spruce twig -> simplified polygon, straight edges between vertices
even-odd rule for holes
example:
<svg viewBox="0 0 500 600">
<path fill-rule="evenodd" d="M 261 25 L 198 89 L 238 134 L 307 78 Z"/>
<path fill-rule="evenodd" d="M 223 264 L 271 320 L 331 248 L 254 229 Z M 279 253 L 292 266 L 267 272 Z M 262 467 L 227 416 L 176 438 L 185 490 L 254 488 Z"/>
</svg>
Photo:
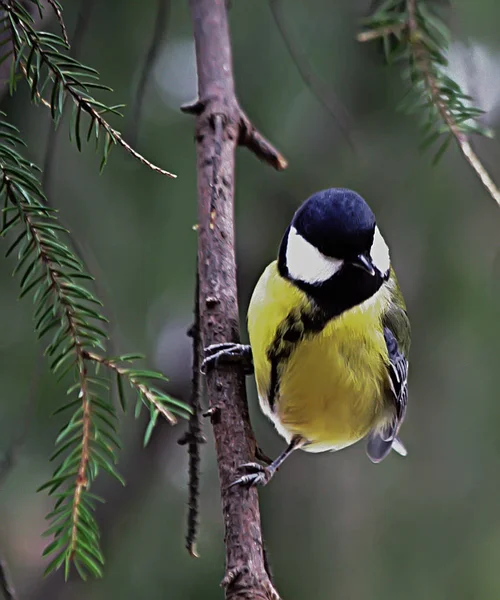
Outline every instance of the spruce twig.
<svg viewBox="0 0 500 600">
<path fill-rule="evenodd" d="M 104 136 L 103 153 L 101 168 L 105 166 L 111 147 L 116 144 L 122 146 L 128 153 L 150 169 L 161 174 L 175 179 L 175 175 L 157 166 L 144 157 L 125 141 L 122 135 L 108 123 L 104 115 L 110 113 L 122 116 L 119 110 L 123 105 L 108 106 L 96 100 L 90 93 L 93 89 L 111 90 L 98 82 L 98 74 L 95 70 L 85 66 L 64 52 L 67 47 L 63 39 L 50 33 L 36 31 L 32 26 L 33 20 L 30 14 L 19 4 L 10 0 L 0 0 L 0 4 L 6 12 L 14 48 L 15 66 L 19 65 L 30 86 L 32 99 L 50 108 L 52 116 L 57 125 L 63 113 L 64 101 L 67 97 L 73 102 L 73 133 L 77 148 L 81 151 L 82 143 L 82 118 L 85 114 L 90 120 L 87 136 L 87 141 L 94 135 L 97 144 L 101 136 Z M 11 79 L 11 91 L 16 88 L 15 74 Z M 50 88 L 50 100 L 45 99 L 44 92 Z"/>
<path fill-rule="evenodd" d="M 17 264 L 13 273 L 20 275 L 21 297 L 32 294 L 34 302 L 35 329 L 39 338 L 52 335 L 45 352 L 49 358 L 51 370 L 62 380 L 71 371 L 77 380 L 68 389 L 69 399 L 56 412 L 72 410 L 72 415 L 59 433 L 52 459 L 61 461 L 49 481 L 38 489 L 46 489 L 57 498 L 54 509 L 47 517 L 51 523 L 45 534 L 53 538 L 43 554 L 56 554 L 47 568 L 47 573 L 64 565 L 66 578 L 72 563 L 84 579 L 90 573 L 96 576 L 102 576 L 103 557 L 99 544 L 99 534 L 93 511 L 96 498 L 89 489 L 101 469 L 123 482 L 115 467 L 120 442 L 117 437 L 117 422 L 115 410 L 109 398 L 109 381 L 99 376 L 98 371 L 103 365 L 115 372 L 119 381 L 120 397 L 125 408 L 124 382 L 130 384 L 137 396 L 136 415 L 144 403 L 150 411 L 151 419 L 145 436 L 150 437 L 157 418 L 161 414 L 171 422 L 175 421 L 174 413 L 186 417 L 188 408 L 150 385 L 150 380 L 167 381 L 159 372 L 121 366 L 139 359 L 140 355 L 126 355 L 109 359 L 96 351 L 105 352 L 107 335 L 100 325 L 107 322 L 100 310 L 101 303 L 85 285 L 91 277 L 63 239 L 67 231 L 58 223 L 55 210 L 48 206 L 40 184 L 35 166 L 20 155 L 17 148 L 23 144 L 15 127 L 0 121 L 0 198 L 3 202 L 3 218 L 0 230 L 2 237 L 14 234 L 6 255 L 17 254 Z"/>
<path fill-rule="evenodd" d="M 69 48 L 70 44 L 65 24 L 63 19 L 61 6 L 57 0 L 47 0 L 48 4 L 50 5 L 56 16 L 58 22 L 61 29 L 63 39 L 67 47 Z"/>
<path fill-rule="evenodd" d="M 472 147 L 469 138 L 473 134 L 491 137 L 492 133 L 480 125 L 477 120 L 485 112 L 472 105 L 472 100 L 449 75 L 447 71 L 448 64 L 449 32 L 442 20 L 432 11 L 428 3 L 421 0 L 385 0 L 370 18 L 364 20 L 366 30 L 357 35 L 357 40 L 363 42 L 381 38 L 388 63 L 404 63 L 403 72 L 408 80 L 409 91 L 401 107 L 408 113 L 419 112 L 425 116 L 423 128 L 425 135 L 423 146 L 427 147 L 443 137 L 445 138 L 435 155 L 434 162 L 439 161 L 453 138 L 461 153 L 491 197 L 500 205 L 500 191 Z"/>
<path fill-rule="evenodd" d="M 94 515 L 94 503 L 101 500 L 89 491 L 99 472 L 105 471 L 124 483 L 115 467 L 120 441 L 117 434 L 117 415 L 110 397 L 110 375 L 116 378 L 121 404 L 126 409 L 125 384 L 130 385 L 137 399 L 135 411 L 136 417 L 144 404 L 151 414 L 144 440 L 146 445 L 160 414 L 173 424 L 178 416 L 187 417 L 191 409 L 153 386 L 152 381 L 167 382 L 164 374 L 130 365 L 143 356 L 133 354 L 111 357 L 107 355 L 107 333 L 101 324 L 108 322 L 101 310 L 102 304 L 87 285 L 92 279 L 81 259 L 77 257 L 68 244 L 69 234 L 45 196 L 36 165 L 25 159 L 19 149 L 24 145 L 17 129 L 8 123 L 2 113 L 0 117 L 0 201 L 3 205 L 0 226 L 0 237 L 12 238 L 6 254 L 17 258 L 14 274 L 20 277 L 21 298 L 28 295 L 33 298 L 35 330 L 39 338 L 47 340 L 45 354 L 49 358 L 51 371 L 61 380 L 72 373 L 73 379 L 67 390 L 68 399 L 55 411 L 71 413 L 56 439 L 56 449 L 51 459 L 59 462 L 50 479 L 39 487 L 55 497 L 55 506 L 47 517 L 50 523 L 45 535 L 51 538 L 43 554 L 53 556 L 46 573 L 64 566 L 65 578 L 73 565 L 84 580 L 90 574 L 101 577 L 104 560 L 99 541 L 99 532 Z M 30 85 L 32 101 L 48 106 L 56 126 L 62 117 L 66 99 L 73 105 L 71 131 L 78 150 L 82 147 L 82 122 L 85 115 L 89 124 L 87 140 L 94 136 L 97 145 L 104 139 L 101 167 L 105 164 L 111 145 L 119 144 L 141 162 L 157 172 L 172 176 L 137 153 L 106 120 L 108 113 L 119 114 L 119 106 L 108 106 L 96 100 L 92 94 L 94 89 L 109 89 L 99 83 L 98 73 L 67 54 L 68 42 L 59 0 L 31 0 L 41 16 L 48 4 L 54 11 L 61 27 L 63 37 L 35 30 L 33 15 L 17 0 L 0 0 L 6 42 L 1 60 L 11 61 L 10 92 L 15 92 L 20 73 Z M 12 450 L 0 467 L 4 476 L 12 462 Z M 8 595 L 7 580 L 0 571 L 2 591 Z M 107 378 L 99 375 L 100 369 L 107 370 Z"/>
</svg>

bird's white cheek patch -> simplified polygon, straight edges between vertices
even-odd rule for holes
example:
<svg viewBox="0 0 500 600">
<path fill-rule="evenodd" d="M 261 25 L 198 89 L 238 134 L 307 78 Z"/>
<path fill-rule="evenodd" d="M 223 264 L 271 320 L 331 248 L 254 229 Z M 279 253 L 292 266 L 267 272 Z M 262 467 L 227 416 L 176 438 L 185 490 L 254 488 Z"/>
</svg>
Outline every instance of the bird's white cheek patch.
<svg viewBox="0 0 500 600">
<path fill-rule="evenodd" d="M 390 267 L 390 256 L 388 247 L 379 230 L 378 226 L 376 226 L 372 246 L 370 252 L 371 259 L 376 268 L 384 275 L 388 274 Z"/>
<path fill-rule="evenodd" d="M 286 256 L 286 262 L 289 274 L 292 279 L 299 280 L 311 284 L 315 284 L 323 282 L 327 280 L 340 270 L 343 264 L 342 260 L 328 257 L 323 254 L 300 235 L 294 227 L 291 227 L 288 238 Z"/>
</svg>

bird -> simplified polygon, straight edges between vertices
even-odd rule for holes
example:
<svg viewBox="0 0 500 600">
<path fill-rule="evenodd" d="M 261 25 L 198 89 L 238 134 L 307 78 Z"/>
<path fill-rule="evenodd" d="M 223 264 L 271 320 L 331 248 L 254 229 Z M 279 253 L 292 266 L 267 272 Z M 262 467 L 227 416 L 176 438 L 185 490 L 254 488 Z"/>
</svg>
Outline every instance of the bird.
<svg viewBox="0 0 500 600">
<path fill-rule="evenodd" d="M 244 463 L 240 467 L 242 474 L 231 485 L 266 485 L 285 461 L 297 448 L 309 452 L 338 451 L 366 438 L 366 453 L 374 464 L 381 461 L 393 450 L 405 457 L 407 452 L 399 437 L 399 431 L 406 414 L 408 394 L 408 358 L 411 336 L 410 324 L 405 304 L 390 258 L 389 250 L 370 207 L 358 193 L 346 188 L 329 188 L 313 194 L 299 206 L 282 238 L 277 258 L 266 267 L 254 289 L 246 316 L 250 345 L 231 343 L 214 344 L 205 349 L 203 370 L 233 361 L 242 361 L 247 373 L 254 372 L 261 410 L 273 423 L 288 445 L 274 461 Z"/>
</svg>

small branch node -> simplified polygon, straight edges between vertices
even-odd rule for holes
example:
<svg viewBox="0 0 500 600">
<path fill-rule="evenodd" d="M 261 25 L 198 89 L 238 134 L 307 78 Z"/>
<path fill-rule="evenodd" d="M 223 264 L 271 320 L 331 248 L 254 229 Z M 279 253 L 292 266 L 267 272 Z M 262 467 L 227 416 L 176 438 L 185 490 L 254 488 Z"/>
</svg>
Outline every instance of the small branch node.
<svg viewBox="0 0 500 600">
<path fill-rule="evenodd" d="M 199 555 L 197 551 L 196 544 L 194 543 L 190 544 L 186 544 L 186 548 L 189 554 L 192 558 L 199 558 Z"/>
<path fill-rule="evenodd" d="M 206 106 L 206 102 L 204 102 L 199 99 L 195 100 L 195 101 L 181 105 L 180 109 L 183 113 L 188 114 L 195 115 L 195 116 L 199 115 L 204 111 Z"/>
<path fill-rule="evenodd" d="M 287 168 L 288 163 L 284 156 L 255 128 L 244 112 L 240 108 L 240 133 L 238 142 L 240 146 L 245 146 L 261 160 L 267 163 L 278 171 L 281 171 Z"/>
<path fill-rule="evenodd" d="M 212 406 L 203 413 L 203 417 L 212 419 L 220 412 L 220 408 L 216 406 Z"/>
<path fill-rule="evenodd" d="M 205 299 L 206 306 L 210 308 L 211 307 L 213 307 L 220 303 L 220 301 L 217 297 L 211 296 L 210 296 Z"/>
<path fill-rule="evenodd" d="M 406 28 L 408 24 L 404 23 L 398 25 L 382 27 L 378 29 L 360 32 L 356 37 L 357 41 L 362 43 L 367 42 L 383 37 L 390 35 L 398 35 L 402 33 Z"/>
</svg>

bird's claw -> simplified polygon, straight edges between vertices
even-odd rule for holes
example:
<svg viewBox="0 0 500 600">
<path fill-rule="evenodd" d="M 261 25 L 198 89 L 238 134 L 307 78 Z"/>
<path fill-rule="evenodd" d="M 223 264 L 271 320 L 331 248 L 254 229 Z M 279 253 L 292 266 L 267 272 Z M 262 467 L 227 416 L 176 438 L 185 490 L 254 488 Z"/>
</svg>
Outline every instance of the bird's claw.
<svg viewBox="0 0 500 600">
<path fill-rule="evenodd" d="M 259 472 L 263 471 L 267 467 L 265 467 L 259 463 L 255 462 L 247 462 L 249 463 L 244 463 L 240 465 L 239 464 L 238 470 L 246 470 L 250 471 Z"/>
<path fill-rule="evenodd" d="M 247 487 L 262 486 L 266 485 L 270 480 L 274 474 L 274 470 L 268 466 L 266 467 L 258 463 L 252 462 L 240 465 L 237 469 L 241 470 L 252 471 L 244 475 L 243 475 L 231 483 L 229 487 L 233 487 L 238 485 L 242 485 Z"/>
<path fill-rule="evenodd" d="M 269 480 L 265 475 L 265 473 L 256 473 L 252 474 L 244 475 L 234 481 L 229 487 L 233 487 L 239 485 L 247 487 L 263 486 L 267 484 Z"/>
<path fill-rule="evenodd" d="M 243 365 L 245 374 L 251 374 L 253 371 L 253 366 L 250 346 L 236 343 L 220 343 L 218 344 L 213 344 L 205 348 L 205 357 L 201 365 L 201 373 L 206 374 L 207 368 L 214 367 L 220 362 L 230 363 L 239 362 Z"/>
</svg>

